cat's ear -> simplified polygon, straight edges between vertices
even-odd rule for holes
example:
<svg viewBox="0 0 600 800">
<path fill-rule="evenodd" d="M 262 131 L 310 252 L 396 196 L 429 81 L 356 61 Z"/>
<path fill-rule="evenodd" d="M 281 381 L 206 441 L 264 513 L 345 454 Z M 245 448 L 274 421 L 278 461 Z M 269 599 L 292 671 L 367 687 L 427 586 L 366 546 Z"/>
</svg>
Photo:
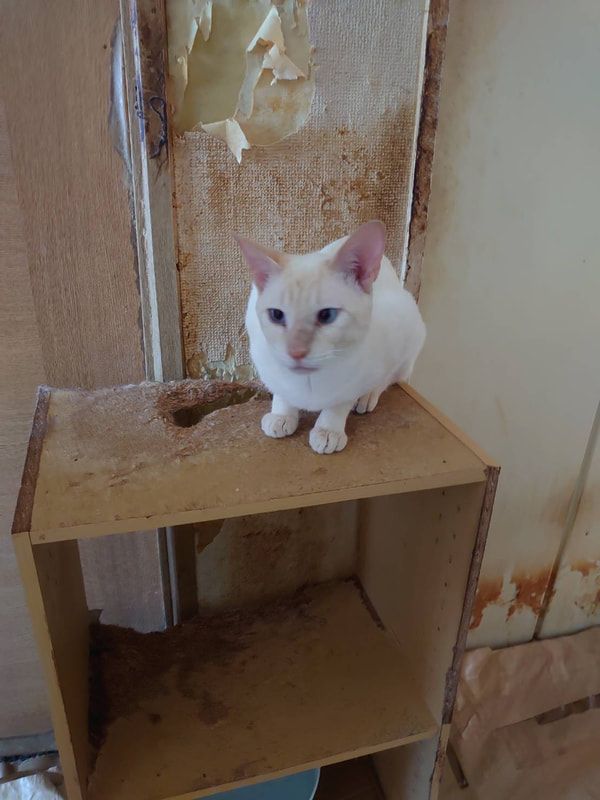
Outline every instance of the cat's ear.
<svg viewBox="0 0 600 800">
<path fill-rule="evenodd" d="M 370 291 L 372 284 L 378 276 L 385 247 L 385 225 L 379 221 L 371 221 L 361 226 L 356 232 L 351 235 L 336 254 L 333 265 L 334 269 L 353 277 L 361 288 L 366 292 Z"/>
<path fill-rule="evenodd" d="M 263 290 L 269 279 L 280 272 L 282 268 L 280 261 L 280 254 L 253 241 L 234 234 L 234 236 L 246 261 L 251 273 L 253 282 L 259 291 Z"/>
</svg>

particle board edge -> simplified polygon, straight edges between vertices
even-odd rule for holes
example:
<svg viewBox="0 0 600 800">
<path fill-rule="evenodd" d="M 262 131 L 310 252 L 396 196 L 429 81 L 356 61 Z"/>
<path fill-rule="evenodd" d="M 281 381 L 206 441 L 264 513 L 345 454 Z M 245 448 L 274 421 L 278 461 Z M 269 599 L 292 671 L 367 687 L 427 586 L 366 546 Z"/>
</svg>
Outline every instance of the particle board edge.
<svg viewBox="0 0 600 800">
<path fill-rule="evenodd" d="M 204 797 L 211 797 L 213 794 L 255 785 L 312 769 L 325 767 L 368 756 L 427 740 L 439 733 L 437 724 L 434 729 L 387 742 L 377 747 L 365 747 L 343 752 L 334 756 L 318 759 L 285 769 L 267 773 L 239 782 L 224 784 L 206 789 L 193 791 L 181 794 L 160 798 L 160 800 L 197 800 Z"/>
<path fill-rule="evenodd" d="M 199 511 L 188 511 L 123 520 L 76 525 L 63 528 L 40 529 L 31 531 L 31 541 L 34 546 L 53 542 L 77 539 L 88 539 L 112 534 L 133 532 L 144 529 L 169 527 L 298 508 L 302 508 L 361 499 L 476 483 L 484 483 L 486 479 L 484 466 L 422 477 L 351 487 L 319 493 L 292 496 L 236 506 L 216 507 Z"/>
<path fill-rule="evenodd" d="M 500 470 L 498 466 L 489 466 L 487 472 L 487 483 L 482 502 L 468 575 L 463 604 L 454 651 L 453 662 L 447 673 L 442 723 L 447 724 L 451 723 L 459 679 L 460 668 L 466 645 L 470 621 L 491 519 Z"/>
</svg>

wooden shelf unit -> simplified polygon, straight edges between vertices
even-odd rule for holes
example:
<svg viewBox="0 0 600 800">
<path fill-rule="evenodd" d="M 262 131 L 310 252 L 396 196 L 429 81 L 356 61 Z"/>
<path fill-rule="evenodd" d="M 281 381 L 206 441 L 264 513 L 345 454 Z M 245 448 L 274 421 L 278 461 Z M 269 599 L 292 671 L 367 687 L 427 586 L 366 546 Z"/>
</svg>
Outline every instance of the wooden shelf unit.
<svg viewBox="0 0 600 800">
<path fill-rule="evenodd" d="M 146 383 L 94 392 L 41 388 L 12 532 L 48 685 L 55 729 L 70 800 L 186 800 L 308 768 L 371 754 L 387 800 L 427 797 L 435 798 L 470 614 L 499 468 L 457 429 L 409 387 L 388 389 L 374 414 L 350 420 L 348 449 L 334 456 L 316 456 L 307 445 L 308 419 L 289 440 L 272 441 L 263 436 L 258 423 L 269 403 L 256 387 L 186 381 L 167 384 Z M 145 634 L 100 628 L 100 646 L 94 637 L 92 719 L 104 725 L 90 746 L 89 714 L 90 628 L 77 542 L 79 538 L 357 500 L 359 504 L 355 580 L 323 583 L 252 609 L 200 618 L 165 632 Z"/>
</svg>

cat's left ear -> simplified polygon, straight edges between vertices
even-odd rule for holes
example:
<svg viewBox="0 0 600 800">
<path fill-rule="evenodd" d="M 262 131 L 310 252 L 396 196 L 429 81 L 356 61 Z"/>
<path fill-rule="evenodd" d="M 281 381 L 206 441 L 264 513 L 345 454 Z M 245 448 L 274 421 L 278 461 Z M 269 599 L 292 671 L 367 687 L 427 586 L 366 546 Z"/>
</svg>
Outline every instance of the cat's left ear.
<svg viewBox="0 0 600 800">
<path fill-rule="evenodd" d="M 239 245 L 252 275 L 253 281 L 259 291 L 263 290 L 269 279 L 281 271 L 282 266 L 279 262 L 280 254 L 253 241 L 234 234 L 234 237 Z"/>
<path fill-rule="evenodd" d="M 336 255 L 333 265 L 335 269 L 352 276 L 364 292 L 369 292 L 373 283 L 378 276 L 385 249 L 385 238 L 386 232 L 384 224 L 379 221 L 372 221 L 363 225 L 347 239 Z"/>
</svg>

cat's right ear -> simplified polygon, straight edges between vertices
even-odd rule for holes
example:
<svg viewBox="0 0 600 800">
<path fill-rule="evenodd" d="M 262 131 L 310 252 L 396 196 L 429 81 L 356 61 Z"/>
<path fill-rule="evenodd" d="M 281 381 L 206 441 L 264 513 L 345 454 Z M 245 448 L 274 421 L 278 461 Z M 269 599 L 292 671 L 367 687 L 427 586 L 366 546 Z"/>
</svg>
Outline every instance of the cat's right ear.
<svg viewBox="0 0 600 800">
<path fill-rule="evenodd" d="M 277 274 L 281 271 L 282 267 L 278 260 L 279 254 L 253 241 L 234 234 L 234 236 L 246 261 L 251 273 L 253 282 L 259 291 L 263 290 L 269 279 Z"/>
<path fill-rule="evenodd" d="M 372 285 L 379 273 L 385 247 L 385 225 L 381 222 L 376 220 L 364 224 L 348 237 L 335 256 L 334 268 L 350 277 L 366 292 L 370 292 Z"/>
</svg>

